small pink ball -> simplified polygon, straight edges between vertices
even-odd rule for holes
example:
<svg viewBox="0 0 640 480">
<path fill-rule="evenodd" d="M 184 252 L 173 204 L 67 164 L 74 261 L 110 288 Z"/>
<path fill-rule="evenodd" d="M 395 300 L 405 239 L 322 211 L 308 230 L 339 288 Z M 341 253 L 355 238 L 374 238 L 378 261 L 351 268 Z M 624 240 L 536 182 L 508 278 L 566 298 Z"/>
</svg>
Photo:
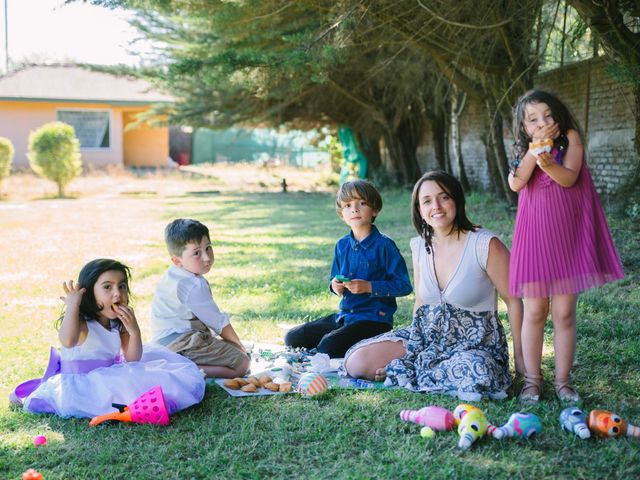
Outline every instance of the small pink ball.
<svg viewBox="0 0 640 480">
<path fill-rule="evenodd" d="M 46 444 L 47 443 L 47 439 L 46 436 L 42 435 L 36 435 L 33 440 L 33 444 L 36 446 L 41 446 Z"/>
</svg>

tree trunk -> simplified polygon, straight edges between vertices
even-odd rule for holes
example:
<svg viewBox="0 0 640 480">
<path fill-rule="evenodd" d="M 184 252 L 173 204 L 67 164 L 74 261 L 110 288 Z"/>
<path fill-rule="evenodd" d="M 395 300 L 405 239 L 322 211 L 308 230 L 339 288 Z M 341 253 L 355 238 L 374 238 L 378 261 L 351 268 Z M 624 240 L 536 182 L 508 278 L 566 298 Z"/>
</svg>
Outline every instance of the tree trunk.
<svg viewBox="0 0 640 480">
<path fill-rule="evenodd" d="M 435 152 L 435 158 L 439 169 L 448 172 L 450 171 L 447 160 L 446 149 L 446 132 L 447 126 L 443 108 L 440 108 L 441 102 L 437 102 L 437 104 L 426 108 L 425 114 L 431 126 L 432 140 Z"/>
<path fill-rule="evenodd" d="M 449 172 L 448 163 L 446 160 L 446 150 L 445 146 L 446 142 L 446 129 L 444 116 L 440 115 L 436 120 L 431 122 L 432 126 L 432 137 L 434 145 L 435 155 L 439 169 Z"/>
<path fill-rule="evenodd" d="M 508 158 L 504 146 L 503 125 L 502 114 L 496 109 L 494 99 L 488 96 L 485 100 L 486 110 L 488 117 L 488 126 L 489 130 L 488 147 L 493 153 L 493 159 L 495 164 L 495 168 L 492 175 L 492 179 L 496 185 L 496 191 L 498 195 L 507 200 L 511 205 L 517 205 L 517 196 L 510 188 L 508 182 L 508 175 L 509 171 L 508 162 Z"/>
<path fill-rule="evenodd" d="M 497 168 L 495 157 L 495 152 L 491 145 L 491 141 L 487 132 L 483 138 L 485 149 L 485 154 L 488 170 L 490 181 L 490 191 L 493 192 L 496 197 L 504 199 L 504 192 L 501 186 L 501 183 L 499 179 L 499 172 Z"/>
<path fill-rule="evenodd" d="M 451 135 L 451 148 L 453 160 L 453 164 L 456 166 L 458 177 L 464 191 L 467 192 L 470 190 L 470 185 L 467 177 L 461 150 L 461 140 L 459 119 L 466 102 L 466 94 L 463 93 L 460 102 L 458 98 L 459 91 L 454 85 L 451 97 L 451 113 L 450 117 Z"/>
<path fill-rule="evenodd" d="M 444 141 L 444 149 L 445 169 L 447 173 L 453 174 L 453 168 L 451 160 L 450 146 L 449 127 L 450 121 L 448 115 L 445 115 L 445 125 L 443 143 Z"/>
<path fill-rule="evenodd" d="M 382 166 L 382 163 L 379 142 L 380 138 L 376 136 L 369 136 L 360 133 L 356 136 L 368 163 L 367 175 L 368 179 L 373 177 L 374 172 L 379 171 Z"/>
<path fill-rule="evenodd" d="M 417 148 L 420 141 L 423 123 L 416 115 L 414 110 L 410 110 L 400 121 L 395 129 L 391 124 L 386 126 L 384 138 L 389 154 L 392 171 L 390 173 L 399 185 L 407 185 L 412 184 L 420 178 L 421 172 L 417 159 Z"/>
<path fill-rule="evenodd" d="M 634 111 L 635 123 L 635 129 L 634 144 L 635 150 L 637 155 L 640 156 L 640 79 L 638 79 L 634 89 L 634 93 L 635 107 Z"/>
</svg>

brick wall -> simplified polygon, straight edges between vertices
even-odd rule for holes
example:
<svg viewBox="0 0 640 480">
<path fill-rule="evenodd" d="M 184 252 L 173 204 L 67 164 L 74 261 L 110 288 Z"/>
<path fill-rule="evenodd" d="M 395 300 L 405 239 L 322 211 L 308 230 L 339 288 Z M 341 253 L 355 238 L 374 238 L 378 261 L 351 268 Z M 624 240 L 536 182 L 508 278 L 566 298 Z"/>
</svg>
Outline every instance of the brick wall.
<svg viewBox="0 0 640 480">
<path fill-rule="evenodd" d="M 602 193 L 614 193 L 626 180 L 640 161 L 633 147 L 635 121 L 632 110 L 634 100 L 631 86 L 618 83 L 606 71 L 603 59 L 596 58 L 540 74 L 535 81 L 535 86 L 555 93 L 570 109 L 585 134 L 587 150 L 587 162 L 590 167 L 597 189 Z M 484 141 L 482 137 L 487 121 L 484 114 L 484 107 L 478 102 L 468 100 L 461 119 L 462 152 L 468 177 L 475 187 L 488 188 L 490 183 L 486 162 Z M 418 150 L 419 162 L 424 171 L 437 167 L 431 136 L 427 134 L 423 145 Z M 505 123 L 505 147 L 510 154 L 513 141 L 509 131 L 511 125 Z"/>
</svg>

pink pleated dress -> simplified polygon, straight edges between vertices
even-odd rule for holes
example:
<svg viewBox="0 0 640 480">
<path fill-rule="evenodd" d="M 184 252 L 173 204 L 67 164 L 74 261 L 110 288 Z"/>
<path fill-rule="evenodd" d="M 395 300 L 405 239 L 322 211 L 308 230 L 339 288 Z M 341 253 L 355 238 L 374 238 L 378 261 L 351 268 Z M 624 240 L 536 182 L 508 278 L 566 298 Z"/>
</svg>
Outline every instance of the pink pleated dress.
<svg viewBox="0 0 640 480">
<path fill-rule="evenodd" d="M 527 184 L 520 192 L 510 261 L 509 288 L 511 296 L 521 298 L 545 298 L 557 295 L 575 294 L 624 277 L 622 267 L 613 243 L 602 205 L 595 188 L 587 165 L 584 161 L 577 180 L 570 188 L 562 187 L 554 181 L 539 167 L 535 168 Z M 557 162 L 561 164 L 564 152 L 554 148 L 552 152 Z"/>
</svg>

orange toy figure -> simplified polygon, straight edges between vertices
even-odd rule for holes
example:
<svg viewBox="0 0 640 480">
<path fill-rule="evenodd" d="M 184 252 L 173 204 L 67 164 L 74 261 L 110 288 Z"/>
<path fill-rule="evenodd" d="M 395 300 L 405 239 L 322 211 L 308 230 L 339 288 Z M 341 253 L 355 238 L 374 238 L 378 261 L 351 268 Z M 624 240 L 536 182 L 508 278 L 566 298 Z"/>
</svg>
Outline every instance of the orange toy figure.
<svg viewBox="0 0 640 480">
<path fill-rule="evenodd" d="M 120 410 L 119 412 L 109 413 L 92 418 L 90 422 L 90 426 L 96 426 L 106 421 L 115 421 L 167 425 L 169 422 L 169 416 L 161 386 L 156 386 L 136 399 L 133 403 L 127 406 L 116 404 L 111 404 Z"/>
<path fill-rule="evenodd" d="M 616 414 L 605 410 L 592 410 L 589 415 L 588 424 L 589 428 L 595 435 L 603 438 L 625 436 L 640 439 L 640 427 L 628 424 Z"/>
</svg>

